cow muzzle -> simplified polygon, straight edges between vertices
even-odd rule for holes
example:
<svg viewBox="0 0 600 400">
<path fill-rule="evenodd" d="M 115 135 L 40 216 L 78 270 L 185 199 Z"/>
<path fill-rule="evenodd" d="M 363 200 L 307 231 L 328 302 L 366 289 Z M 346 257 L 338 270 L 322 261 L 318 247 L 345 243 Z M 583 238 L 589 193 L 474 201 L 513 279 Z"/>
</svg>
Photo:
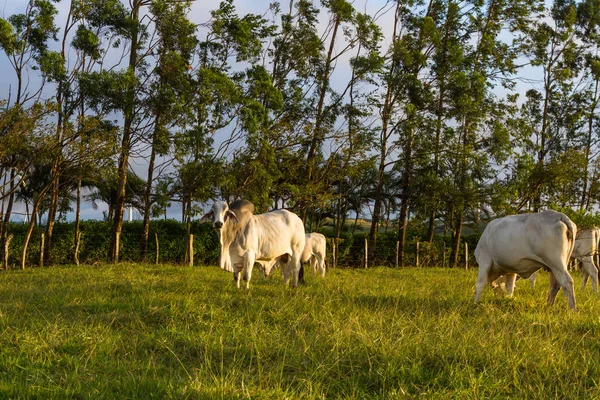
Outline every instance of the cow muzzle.
<svg viewBox="0 0 600 400">
<path fill-rule="evenodd" d="M 214 225 L 215 229 L 219 230 L 220 229 L 223 227 L 223 222 L 217 221 L 219 222 L 215 222 Z"/>
</svg>

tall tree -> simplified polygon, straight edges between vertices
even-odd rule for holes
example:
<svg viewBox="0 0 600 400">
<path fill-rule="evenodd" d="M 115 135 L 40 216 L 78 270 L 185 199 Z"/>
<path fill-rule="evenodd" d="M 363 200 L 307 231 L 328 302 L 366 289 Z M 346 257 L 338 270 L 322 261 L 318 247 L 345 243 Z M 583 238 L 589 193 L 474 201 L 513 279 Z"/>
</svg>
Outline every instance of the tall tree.
<svg viewBox="0 0 600 400">
<path fill-rule="evenodd" d="M 10 91 L 8 95 L 7 107 L 12 103 L 18 109 L 30 101 L 38 99 L 42 91 L 45 81 L 44 79 L 32 89 L 29 85 L 29 69 L 39 69 L 43 77 L 52 72 L 55 60 L 54 53 L 48 51 L 49 40 L 57 40 L 58 29 L 55 24 L 56 9 L 51 0 L 32 0 L 27 3 L 24 13 L 10 16 L 8 20 L 0 18 L 0 46 L 7 56 L 16 76 L 17 85 L 13 100 Z M 0 218 L 0 252 L 4 251 L 4 245 L 7 235 L 7 228 L 12 212 L 15 192 L 25 176 L 25 170 L 19 175 L 16 168 L 19 161 L 17 155 L 12 155 L 3 161 L 0 167 L 0 173 L 7 187 L 3 192 L 1 209 L 5 212 Z"/>
<path fill-rule="evenodd" d="M 561 101 L 561 92 L 573 77 L 577 61 L 577 49 L 575 25 L 577 18 L 577 11 L 574 1 L 556 0 L 528 30 L 524 46 L 525 53 L 529 58 L 531 65 L 540 68 L 542 72 L 542 87 L 541 91 L 530 92 L 529 98 L 532 108 L 539 116 L 534 132 L 536 144 L 537 163 L 532 173 L 532 179 L 534 183 L 532 203 L 535 212 L 542 206 L 544 188 L 548 183 L 544 172 L 548 157 L 553 149 L 558 149 L 561 141 L 561 129 L 555 129 L 559 116 L 552 112 L 557 109 L 556 104 Z"/>
<path fill-rule="evenodd" d="M 189 73 L 191 58 L 197 43 L 195 35 L 196 27 L 186 18 L 189 11 L 189 3 L 184 2 L 172 3 L 161 1 L 155 1 L 151 6 L 150 11 L 154 18 L 156 37 L 156 45 L 150 44 L 158 54 L 151 90 L 148 98 L 149 118 L 153 120 L 150 139 L 150 154 L 148 162 L 148 172 L 144 197 L 143 224 L 143 229 L 141 241 L 141 250 L 142 258 L 146 257 L 148 245 L 149 225 L 151 210 L 154 200 L 152 193 L 155 179 L 156 157 L 168 154 L 170 149 L 170 129 L 175 125 L 184 121 L 179 115 L 190 113 L 189 109 L 193 101 L 192 96 L 191 78 Z"/>
</svg>

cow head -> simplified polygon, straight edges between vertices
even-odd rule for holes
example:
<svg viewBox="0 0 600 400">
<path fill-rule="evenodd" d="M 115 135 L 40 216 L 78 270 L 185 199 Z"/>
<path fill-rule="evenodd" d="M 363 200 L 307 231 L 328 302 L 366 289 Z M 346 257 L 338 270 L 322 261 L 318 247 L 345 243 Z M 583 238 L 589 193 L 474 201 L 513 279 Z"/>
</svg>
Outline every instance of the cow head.
<svg viewBox="0 0 600 400">
<path fill-rule="evenodd" d="M 210 211 L 201 218 L 200 223 L 212 221 L 214 229 L 220 232 L 226 222 L 231 219 L 231 220 L 238 223 L 238 219 L 234 212 L 230 210 L 226 202 L 222 201 L 215 201 L 212 206 Z"/>
</svg>

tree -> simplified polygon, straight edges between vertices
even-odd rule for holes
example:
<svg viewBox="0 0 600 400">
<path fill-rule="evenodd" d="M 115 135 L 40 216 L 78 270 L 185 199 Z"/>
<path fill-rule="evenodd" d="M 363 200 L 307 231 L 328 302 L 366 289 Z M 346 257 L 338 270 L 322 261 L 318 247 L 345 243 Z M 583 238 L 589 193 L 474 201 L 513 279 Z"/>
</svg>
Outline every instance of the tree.
<svg viewBox="0 0 600 400">
<path fill-rule="evenodd" d="M 180 115 L 189 113 L 193 101 L 191 79 L 189 72 L 192 54 L 197 44 L 197 40 L 194 34 L 196 29 L 186 16 L 189 10 L 189 3 L 182 2 L 173 4 L 162 1 L 156 1 L 151 6 L 150 10 L 154 17 L 155 29 L 158 37 L 156 45 L 149 45 L 156 48 L 158 55 L 156 67 L 153 72 L 155 76 L 148 97 L 149 118 L 153 119 L 150 141 L 150 155 L 148 163 L 148 173 L 144 197 L 143 220 L 143 231 L 141 241 L 141 253 L 144 260 L 147 253 L 149 229 L 149 224 L 152 206 L 155 200 L 152 194 L 157 156 L 163 156 L 169 153 L 171 136 L 170 129 L 182 120 Z"/>
<path fill-rule="evenodd" d="M 45 82 L 43 79 L 36 89 L 30 93 L 28 68 L 41 71 L 43 78 L 47 75 L 52 75 L 56 65 L 55 53 L 48 51 L 48 41 L 57 39 L 57 28 L 54 21 L 57 11 L 53 5 L 53 1 L 45 0 L 28 1 L 24 14 L 11 15 L 7 20 L 0 18 L 0 46 L 8 58 L 17 78 L 17 85 L 14 102 L 9 91 L 7 105 L 13 104 L 17 115 L 21 114 L 20 107 L 39 97 Z M 0 171 L 4 184 L 1 209 L 4 211 L 0 223 L 0 252 L 4 252 L 4 244 L 6 239 L 8 223 L 12 212 L 15 192 L 24 178 L 24 173 L 31 165 L 21 169 L 20 182 L 17 182 L 18 172 L 17 168 L 21 161 L 17 154 L 11 154 L 8 159 L 3 160 Z M 12 130 L 8 125 L 7 130 Z"/>
</svg>

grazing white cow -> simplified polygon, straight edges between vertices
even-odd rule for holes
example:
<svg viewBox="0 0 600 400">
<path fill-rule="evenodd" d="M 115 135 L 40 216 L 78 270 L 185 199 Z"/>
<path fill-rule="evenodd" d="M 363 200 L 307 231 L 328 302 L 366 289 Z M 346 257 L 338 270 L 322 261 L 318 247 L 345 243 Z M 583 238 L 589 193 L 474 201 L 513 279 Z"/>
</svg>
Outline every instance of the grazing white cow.
<svg viewBox="0 0 600 400">
<path fill-rule="evenodd" d="M 237 287 L 240 287 L 242 272 L 247 281 L 246 286 L 248 289 L 254 262 L 269 262 L 279 259 L 285 260 L 283 268 L 284 281 L 287 285 L 291 277 L 294 277 L 294 287 L 297 287 L 300 261 L 305 244 L 305 235 L 303 223 L 297 215 L 287 210 L 278 210 L 254 216 L 254 207 L 251 202 L 244 200 L 236 200 L 228 206 L 226 202 L 218 201 L 213 204 L 211 211 L 199 221 L 204 222 L 211 220 L 218 234 L 221 246 L 220 259 L 220 267 L 227 271 L 233 272 Z"/>
<path fill-rule="evenodd" d="M 319 233 L 314 232 L 305 235 L 305 245 L 301 259 L 302 262 L 310 262 L 314 274 L 316 274 L 318 268 L 322 277 L 325 276 L 326 269 L 325 265 L 326 251 L 326 240 L 325 236 Z M 280 258 L 270 262 L 260 263 L 264 269 L 265 275 L 267 278 L 275 264 L 280 264 L 285 261 Z"/>
<path fill-rule="evenodd" d="M 598 269 L 594 262 L 594 258 L 598 253 L 598 247 L 600 239 L 600 228 L 594 227 L 587 229 L 583 229 L 577 232 L 577 234 L 571 258 L 578 260 L 582 263 L 582 274 L 583 278 L 582 283 L 582 290 L 584 290 L 588 280 L 591 279 L 593 291 L 598 293 Z M 531 275 L 530 280 L 531 286 L 534 287 L 537 273 Z"/>
<path fill-rule="evenodd" d="M 528 278 L 541 267 L 551 271 L 550 290 L 547 303 L 553 304 L 558 291 L 562 287 L 570 308 L 575 308 L 575 298 L 572 278 L 567 270 L 567 263 L 572 253 L 577 230 L 576 225 L 564 214 L 552 210 L 539 213 L 514 215 L 496 219 L 487 225 L 475 249 L 475 256 L 479 266 L 479 272 L 475 296 L 475 302 L 479 300 L 486 283 L 491 283 L 504 274 L 508 293 L 512 293 L 517 274 L 523 278 Z"/>
<path fill-rule="evenodd" d="M 309 261 L 313 270 L 313 274 L 316 274 L 318 268 L 322 277 L 325 277 L 326 267 L 325 268 L 326 246 L 326 240 L 325 236 L 319 233 L 314 232 L 312 233 L 306 234 L 305 248 L 302 254 L 302 262 L 306 262 Z"/>
</svg>

